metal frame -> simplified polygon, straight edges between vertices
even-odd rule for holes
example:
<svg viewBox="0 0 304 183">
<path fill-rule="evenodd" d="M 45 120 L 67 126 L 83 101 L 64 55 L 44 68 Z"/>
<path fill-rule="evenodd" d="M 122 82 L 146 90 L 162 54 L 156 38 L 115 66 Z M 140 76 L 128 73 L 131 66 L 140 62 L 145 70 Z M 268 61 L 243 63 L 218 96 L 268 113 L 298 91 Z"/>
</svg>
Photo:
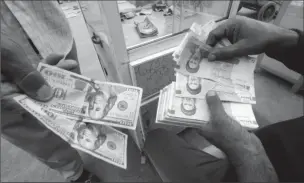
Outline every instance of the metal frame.
<svg viewBox="0 0 304 183">
<path fill-rule="evenodd" d="M 118 10 L 116 1 L 98 1 L 99 9 L 103 12 L 105 23 L 107 27 L 109 35 L 109 53 L 115 62 L 110 64 L 114 65 L 114 67 L 107 71 L 109 75 L 118 74 L 117 79 L 118 78 L 116 82 L 132 85 L 132 81 L 128 66 L 129 60 L 124 37 L 122 27 L 120 23 L 120 16 Z M 145 134 L 143 130 L 144 130 L 142 125 L 141 116 L 139 116 L 136 130 L 129 130 L 129 134 L 134 140 L 140 150 L 142 150 L 145 138 Z"/>
</svg>

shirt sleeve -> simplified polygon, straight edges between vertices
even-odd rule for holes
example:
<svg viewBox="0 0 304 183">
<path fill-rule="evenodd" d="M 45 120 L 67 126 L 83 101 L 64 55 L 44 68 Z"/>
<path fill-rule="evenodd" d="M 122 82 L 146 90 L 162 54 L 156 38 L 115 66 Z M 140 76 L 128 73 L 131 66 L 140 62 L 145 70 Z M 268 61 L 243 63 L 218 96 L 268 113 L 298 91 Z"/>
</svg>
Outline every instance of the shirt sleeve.
<svg viewBox="0 0 304 183">
<path fill-rule="evenodd" d="M 283 50 L 268 50 L 266 53 L 266 55 L 279 61 L 280 61 L 286 66 L 290 69 L 295 71 L 303 75 L 304 75 L 304 68 L 303 64 L 304 60 L 304 32 L 296 29 L 291 29 L 299 34 L 299 39 L 297 44 L 295 47 Z"/>
</svg>

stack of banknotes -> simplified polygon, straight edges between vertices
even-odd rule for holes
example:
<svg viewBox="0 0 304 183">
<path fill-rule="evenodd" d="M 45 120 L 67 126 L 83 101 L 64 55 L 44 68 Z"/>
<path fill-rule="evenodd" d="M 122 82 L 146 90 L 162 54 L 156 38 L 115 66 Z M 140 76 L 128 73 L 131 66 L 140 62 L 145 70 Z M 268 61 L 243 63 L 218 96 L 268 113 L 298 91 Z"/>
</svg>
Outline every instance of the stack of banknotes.
<svg viewBox="0 0 304 183">
<path fill-rule="evenodd" d="M 21 95 L 14 98 L 21 106 L 34 116 L 45 126 L 71 145 L 72 147 L 84 152 L 88 153 L 100 159 L 119 167 L 127 169 L 127 143 L 128 135 L 125 134 L 114 128 L 115 127 L 135 130 L 139 113 L 142 95 L 142 89 L 137 87 L 129 86 L 115 83 L 101 82 L 52 66 L 46 64 L 40 63 L 37 69 L 54 90 L 54 97 L 48 102 L 39 102 L 30 98 L 25 95 Z"/>
<path fill-rule="evenodd" d="M 223 103 L 224 108 L 228 115 L 235 119 L 243 126 L 249 129 L 254 129 L 258 127 L 251 105 L 256 103 L 254 83 L 254 71 L 256 63 L 256 58 L 248 56 L 235 58 L 229 60 L 208 62 L 207 56 L 212 48 L 206 44 L 206 40 L 210 31 L 214 29 L 217 25 L 214 21 L 211 21 L 202 26 L 194 22 L 189 31 L 184 38 L 173 54 L 173 58 L 178 66 L 175 70 L 176 81 L 167 86 L 160 91 L 160 95 L 156 119 L 156 123 L 186 126 L 199 126 L 210 121 L 210 113 L 205 98 L 207 92 L 211 90 L 216 92 Z M 222 47 L 231 45 L 228 39 L 222 39 L 214 47 Z"/>
</svg>

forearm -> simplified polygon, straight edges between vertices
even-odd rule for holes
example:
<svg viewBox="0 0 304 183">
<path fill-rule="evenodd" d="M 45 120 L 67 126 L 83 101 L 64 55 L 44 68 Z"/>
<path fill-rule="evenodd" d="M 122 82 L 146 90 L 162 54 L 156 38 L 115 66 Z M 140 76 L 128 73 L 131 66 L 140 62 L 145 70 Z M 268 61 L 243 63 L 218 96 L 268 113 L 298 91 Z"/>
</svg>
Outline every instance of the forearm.
<svg viewBox="0 0 304 183">
<path fill-rule="evenodd" d="M 289 68 L 300 73 L 300 74 L 304 74 L 304 70 L 301 63 L 303 59 L 304 55 L 303 51 L 304 47 L 304 42 L 303 44 L 304 37 L 303 32 L 299 32 L 300 36 L 296 31 L 285 29 L 277 40 L 268 46 L 266 50 L 266 55 L 279 61 Z"/>
<path fill-rule="evenodd" d="M 263 182 L 278 181 L 278 178 L 274 168 L 267 155 L 259 139 L 253 134 L 250 135 L 253 135 L 249 141 L 245 141 L 239 144 L 235 144 L 229 148 L 225 148 L 225 151 L 229 160 L 235 168 L 238 178 L 239 182 Z"/>
</svg>

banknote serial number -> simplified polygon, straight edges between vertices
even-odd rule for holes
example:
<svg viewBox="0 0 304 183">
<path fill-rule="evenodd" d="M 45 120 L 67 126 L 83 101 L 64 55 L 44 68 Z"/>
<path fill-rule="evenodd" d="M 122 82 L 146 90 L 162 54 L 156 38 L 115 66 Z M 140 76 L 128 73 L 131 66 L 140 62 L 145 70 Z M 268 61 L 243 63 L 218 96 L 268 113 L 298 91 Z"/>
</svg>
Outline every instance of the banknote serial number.
<svg viewBox="0 0 304 183">
<path fill-rule="evenodd" d="M 65 79 L 65 75 L 61 73 L 55 71 L 49 70 L 45 70 L 44 72 L 47 76 L 51 76 L 59 79 Z"/>
<path fill-rule="evenodd" d="M 121 120 L 120 123 L 122 125 L 128 126 L 132 126 L 133 124 L 134 123 L 129 120 Z"/>
<path fill-rule="evenodd" d="M 241 120 L 241 122 L 249 124 L 247 123 L 252 124 L 256 125 L 256 122 L 251 120 Z"/>
<path fill-rule="evenodd" d="M 136 92 L 136 93 L 140 90 L 133 88 L 127 88 L 127 91 Z"/>
<path fill-rule="evenodd" d="M 81 109 L 78 107 L 77 107 L 70 105 L 59 103 L 55 103 L 57 104 L 51 104 L 51 107 L 56 110 L 57 108 L 57 110 L 61 110 L 62 112 L 71 113 L 81 113 Z"/>
<path fill-rule="evenodd" d="M 255 97 L 241 96 L 240 95 L 241 98 L 247 100 L 251 100 L 255 101 Z"/>
</svg>

